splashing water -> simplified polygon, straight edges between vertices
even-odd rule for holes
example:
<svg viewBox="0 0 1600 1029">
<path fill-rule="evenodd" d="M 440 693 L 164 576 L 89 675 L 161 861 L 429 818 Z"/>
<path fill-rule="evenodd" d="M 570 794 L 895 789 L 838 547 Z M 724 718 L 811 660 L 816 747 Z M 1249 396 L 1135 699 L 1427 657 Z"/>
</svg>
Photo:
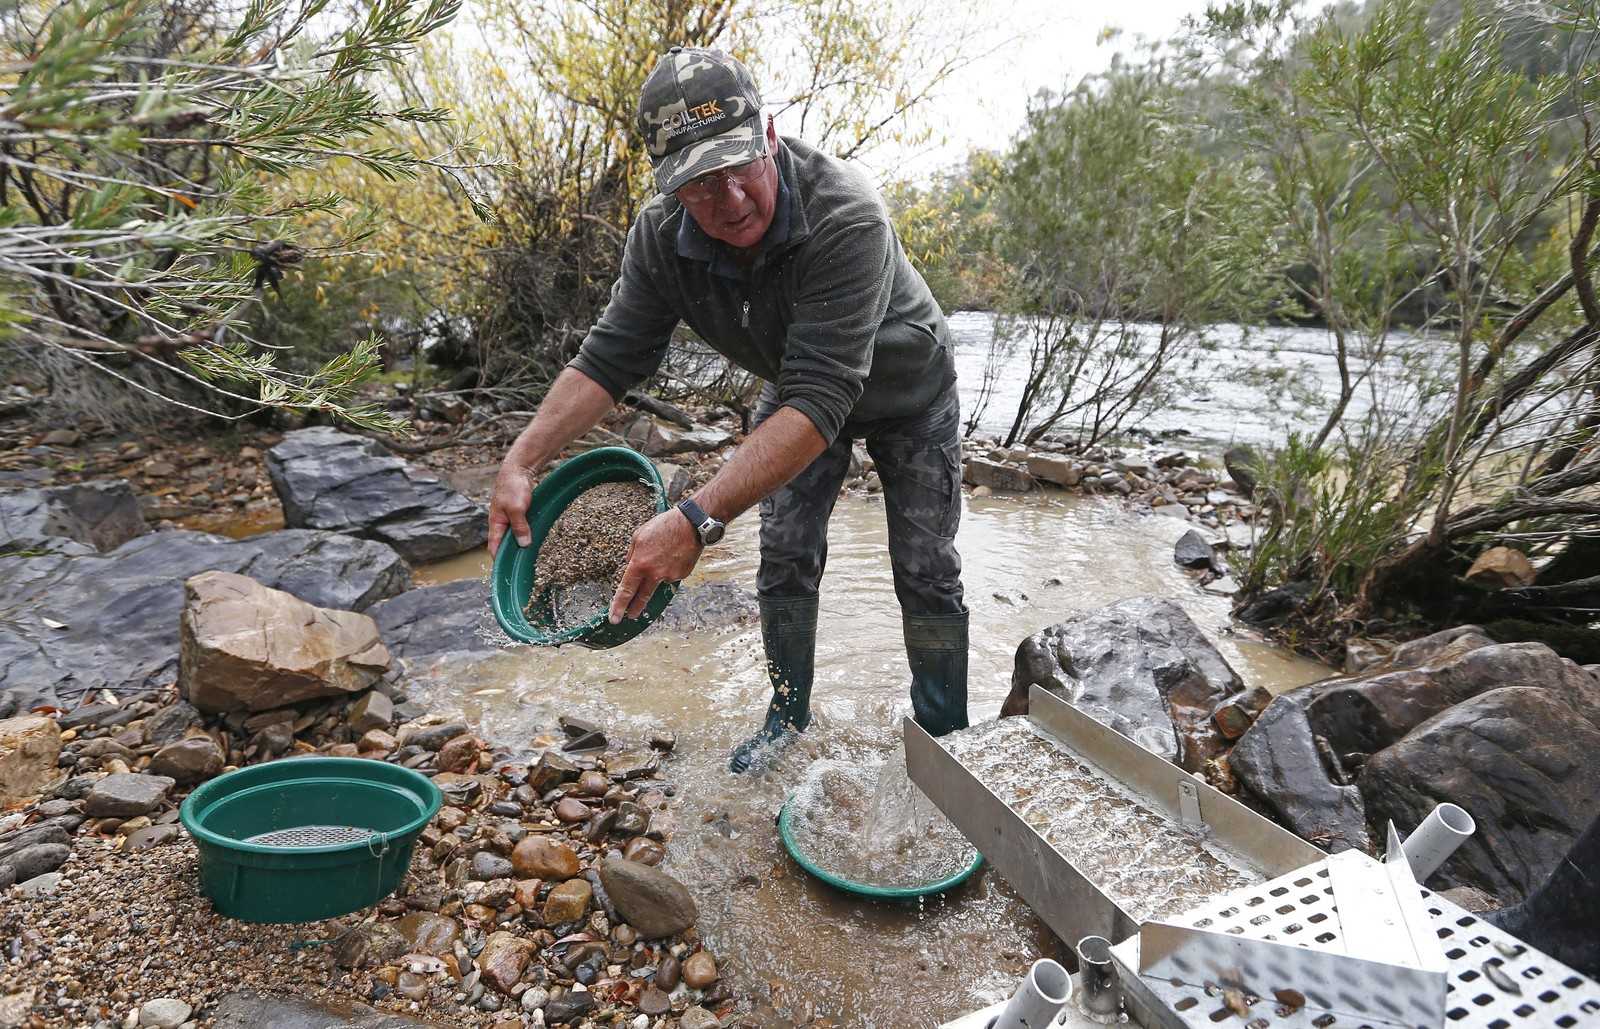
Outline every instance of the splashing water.
<svg viewBox="0 0 1600 1029">
<path fill-rule="evenodd" d="M 831 874 L 856 883 L 883 888 L 913 888 L 943 881 L 970 866 L 977 853 L 910 779 L 906 771 L 903 747 L 898 747 L 878 765 L 828 759 L 814 762 L 789 801 L 792 833 L 797 847 L 814 865 Z"/>
</svg>

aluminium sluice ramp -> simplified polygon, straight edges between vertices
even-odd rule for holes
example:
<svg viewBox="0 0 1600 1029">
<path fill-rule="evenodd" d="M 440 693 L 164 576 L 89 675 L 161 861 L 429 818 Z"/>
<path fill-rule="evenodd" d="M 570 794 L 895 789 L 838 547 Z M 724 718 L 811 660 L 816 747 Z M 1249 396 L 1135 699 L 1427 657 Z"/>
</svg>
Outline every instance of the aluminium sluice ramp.
<svg viewBox="0 0 1600 1029">
<path fill-rule="evenodd" d="M 1322 858 L 1321 851 L 1037 686 L 1032 687 L 1027 718 L 1006 719 L 957 734 L 961 738 L 943 746 L 909 718 L 905 720 L 905 750 L 909 776 L 1060 938 L 1070 941 L 1096 934 L 1118 942 L 1136 933 L 1144 919 L 1176 915 L 1227 889 L 1254 885 Z"/>
<path fill-rule="evenodd" d="M 1388 855 L 1382 863 L 1355 851 L 1329 856 L 1036 686 L 1031 689 L 1030 714 L 935 740 L 907 718 L 905 740 L 909 775 L 1059 937 L 1068 942 L 1090 934 L 1111 938 L 1129 1023 L 1151 1029 L 1401 1029 L 1511 1029 L 1600 1027 L 1600 985 L 1417 884 L 1392 829 Z M 946 1029 L 984 1029 L 1002 1004 L 949 1023 Z M 1079 1027 L 1087 1016 L 1070 1005 L 1061 1026 Z"/>
</svg>

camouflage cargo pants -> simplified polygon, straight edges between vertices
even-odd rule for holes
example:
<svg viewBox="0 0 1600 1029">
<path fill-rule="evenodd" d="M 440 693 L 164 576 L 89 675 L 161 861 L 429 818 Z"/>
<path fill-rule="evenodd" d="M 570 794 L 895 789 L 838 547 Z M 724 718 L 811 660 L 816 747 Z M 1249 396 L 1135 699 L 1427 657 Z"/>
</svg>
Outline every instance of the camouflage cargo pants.
<svg viewBox="0 0 1600 1029">
<path fill-rule="evenodd" d="M 943 615 L 964 613 L 961 561 L 954 544 L 961 513 L 961 481 L 958 395 L 954 384 L 923 413 L 910 418 L 851 425 L 799 475 L 761 502 L 759 595 L 765 598 L 815 596 L 826 565 L 828 523 L 850 463 L 854 438 L 863 438 L 883 486 L 894 585 L 903 615 Z M 769 384 L 761 395 L 755 419 L 757 425 L 778 408 L 776 390 Z"/>
</svg>

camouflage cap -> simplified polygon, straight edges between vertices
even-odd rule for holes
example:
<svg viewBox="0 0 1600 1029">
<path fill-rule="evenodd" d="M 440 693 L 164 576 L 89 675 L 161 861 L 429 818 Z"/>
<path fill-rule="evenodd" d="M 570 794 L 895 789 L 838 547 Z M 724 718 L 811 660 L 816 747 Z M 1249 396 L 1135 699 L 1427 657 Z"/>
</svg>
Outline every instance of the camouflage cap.
<svg viewBox="0 0 1600 1029">
<path fill-rule="evenodd" d="M 741 62 L 718 50 L 674 47 L 660 59 L 643 86 L 638 111 L 638 126 L 646 142 L 659 192 L 672 193 L 697 176 L 744 164 L 768 153 L 760 121 L 762 100 L 749 72 Z"/>
</svg>

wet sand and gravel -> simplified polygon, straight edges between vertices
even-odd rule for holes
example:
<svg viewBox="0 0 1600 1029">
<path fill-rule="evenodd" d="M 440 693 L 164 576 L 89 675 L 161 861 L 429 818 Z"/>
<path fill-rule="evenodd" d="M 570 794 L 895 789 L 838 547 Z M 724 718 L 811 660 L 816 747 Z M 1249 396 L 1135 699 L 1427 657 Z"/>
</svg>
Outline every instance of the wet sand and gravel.
<svg viewBox="0 0 1600 1029">
<path fill-rule="evenodd" d="M 537 558 L 534 583 L 524 614 L 542 626 L 557 631 L 582 624 L 604 611 L 621 579 L 634 531 L 656 514 L 654 490 L 642 482 L 607 482 L 581 493 L 557 518 L 543 542 Z"/>
</svg>

